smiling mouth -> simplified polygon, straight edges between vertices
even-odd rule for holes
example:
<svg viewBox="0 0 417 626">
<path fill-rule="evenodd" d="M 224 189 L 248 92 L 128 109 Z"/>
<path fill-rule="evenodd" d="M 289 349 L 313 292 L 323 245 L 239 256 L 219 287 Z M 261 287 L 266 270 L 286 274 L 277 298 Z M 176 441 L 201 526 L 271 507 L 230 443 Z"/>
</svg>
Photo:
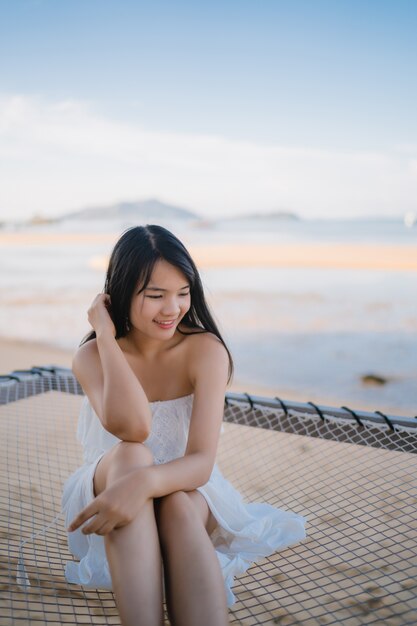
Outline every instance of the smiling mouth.
<svg viewBox="0 0 417 626">
<path fill-rule="evenodd" d="M 162 321 L 156 320 L 152 320 L 159 326 L 165 328 L 170 328 L 175 324 L 177 320 L 175 319 L 171 320 Z"/>
</svg>

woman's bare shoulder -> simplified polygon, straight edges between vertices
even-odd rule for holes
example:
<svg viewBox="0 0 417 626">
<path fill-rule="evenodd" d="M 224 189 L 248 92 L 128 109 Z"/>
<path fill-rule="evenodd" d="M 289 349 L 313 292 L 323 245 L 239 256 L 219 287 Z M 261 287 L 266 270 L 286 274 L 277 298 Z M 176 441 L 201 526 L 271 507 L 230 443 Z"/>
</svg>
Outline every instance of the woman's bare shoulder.
<svg viewBox="0 0 417 626">
<path fill-rule="evenodd" d="M 100 417 L 102 412 L 103 373 L 96 339 L 91 339 L 80 346 L 76 352 L 73 359 L 72 368 L 73 372 L 89 400 L 96 414 Z"/>
<path fill-rule="evenodd" d="M 203 364 L 206 364 L 210 366 L 214 365 L 229 364 L 227 351 L 224 345 L 217 336 L 209 332 L 199 332 L 188 336 L 187 341 L 187 348 L 190 359 L 190 364 L 198 367 Z"/>
<path fill-rule="evenodd" d="M 219 346 L 225 350 L 224 346 L 218 337 L 212 333 L 208 331 L 197 329 L 187 332 L 187 342 L 191 349 L 197 349 L 201 347 L 215 346 Z"/>
<path fill-rule="evenodd" d="M 77 377 L 81 376 L 92 367 L 96 367 L 100 362 L 99 354 L 96 339 L 92 339 L 79 346 L 73 357 L 72 364 L 72 370 Z"/>
</svg>

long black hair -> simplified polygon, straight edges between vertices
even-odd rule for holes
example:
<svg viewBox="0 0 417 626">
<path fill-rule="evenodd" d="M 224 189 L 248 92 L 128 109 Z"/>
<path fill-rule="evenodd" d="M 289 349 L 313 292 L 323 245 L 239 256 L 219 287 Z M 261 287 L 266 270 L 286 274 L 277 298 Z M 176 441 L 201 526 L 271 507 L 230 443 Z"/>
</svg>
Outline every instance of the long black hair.
<svg viewBox="0 0 417 626">
<path fill-rule="evenodd" d="M 185 276 L 189 282 L 190 287 L 191 307 L 180 322 L 191 331 L 182 334 L 194 334 L 201 331 L 210 332 L 218 338 L 226 349 L 229 359 L 229 382 L 233 373 L 233 361 L 229 350 L 213 318 L 205 299 L 203 287 L 198 270 L 188 251 L 181 241 L 168 230 L 158 225 L 134 226 L 125 231 L 116 244 L 111 254 L 107 271 L 104 288 L 104 292 L 110 296 L 111 306 L 111 315 L 116 331 L 116 338 L 125 337 L 129 330 L 129 317 L 131 302 L 135 293 L 143 291 L 149 283 L 155 263 L 159 260 L 164 260 L 179 269 Z M 82 341 L 82 344 L 96 337 L 95 331 L 91 331 Z"/>
</svg>

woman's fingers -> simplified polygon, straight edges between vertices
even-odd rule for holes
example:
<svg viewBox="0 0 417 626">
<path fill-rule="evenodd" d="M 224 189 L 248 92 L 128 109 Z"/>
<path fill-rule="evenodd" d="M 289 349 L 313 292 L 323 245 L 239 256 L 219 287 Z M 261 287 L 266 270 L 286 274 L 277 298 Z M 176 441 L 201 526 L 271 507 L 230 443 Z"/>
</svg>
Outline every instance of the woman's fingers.
<svg viewBox="0 0 417 626">
<path fill-rule="evenodd" d="M 113 321 L 111 315 L 111 301 L 109 295 L 101 293 L 95 297 L 88 311 L 88 321 L 96 332 L 103 329 L 108 330 L 115 336 L 116 333 Z"/>
<path fill-rule="evenodd" d="M 111 513 L 105 505 L 97 498 L 86 507 L 78 515 L 71 523 L 68 528 L 68 532 L 73 532 L 82 526 L 86 521 L 91 520 L 81 528 L 81 532 L 86 535 L 95 533 L 98 534 L 106 534 L 116 527 L 125 525 L 127 521 L 123 519 L 116 519 L 119 517 Z"/>
<path fill-rule="evenodd" d="M 110 533 L 114 528 L 113 524 L 109 522 L 105 522 L 97 531 L 96 529 L 96 534 L 99 535 L 103 536 Z"/>
<path fill-rule="evenodd" d="M 107 523 L 108 523 L 107 520 L 103 519 L 103 517 L 101 514 L 97 514 L 92 521 L 81 529 L 82 533 L 86 535 L 89 534 L 97 533 L 97 532 L 101 527 Z"/>
<path fill-rule="evenodd" d="M 77 515 L 67 528 L 68 532 L 73 532 L 78 528 L 86 521 L 98 513 L 98 508 L 97 503 L 95 499 Z"/>
<path fill-rule="evenodd" d="M 99 535 L 104 535 L 109 533 L 115 526 L 114 521 L 110 521 L 102 512 L 95 511 L 97 512 L 90 514 L 87 507 L 73 521 L 68 528 L 69 533 L 80 527 L 84 522 L 91 518 L 94 518 L 80 530 L 86 535 L 95 533 Z"/>
<path fill-rule="evenodd" d="M 99 513 L 94 516 L 92 521 L 84 526 L 81 530 L 82 533 L 86 535 L 92 534 L 103 535 L 110 533 L 113 529 L 119 527 L 113 520 L 109 520 L 109 518 L 105 517 L 103 513 Z"/>
</svg>

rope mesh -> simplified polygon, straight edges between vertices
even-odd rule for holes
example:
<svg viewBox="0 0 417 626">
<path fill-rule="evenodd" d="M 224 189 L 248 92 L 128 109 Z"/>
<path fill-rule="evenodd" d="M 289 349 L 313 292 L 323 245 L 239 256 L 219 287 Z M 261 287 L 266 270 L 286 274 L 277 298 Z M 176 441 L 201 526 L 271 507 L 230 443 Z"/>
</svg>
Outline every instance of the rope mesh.
<svg viewBox="0 0 417 626">
<path fill-rule="evenodd" d="M 323 410 L 324 421 L 311 406 L 290 408 L 290 404 L 269 406 L 272 402 L 228 394 L 224 430 L 219 447 L 218 461 L 221 469 L 249 501 L 262 501 L 307 516 L 307 540 L 264 560 L 238 579 L 235 588 L 238 601 L 230 611 L 230 624 L 246 626 L 262 624 L 300 625 L 343 624 L 349 626 L 376 624 L 402 625 L 417 623 L 417 515 L 417 487 L 415 477 L 417 442 L 417 424 L 398 419 L 392 430 L 383 419 L 375 423 L 360 419 L 363 425 Z M 70 559 L 62 519 L 24 545 L 22 552 L 31 587 L 20 588 L 16 581 L 20 541 L 44 530 L 60 509 L 60 497 L 64 480 L 82 461 L 82 451 L 75 437 L 81 390 L 69 371 L 43 372 L 36 374 L 18 374 L 20 381 L 6 378 L 0 382 L 0 435 L 4 450 L 0 459 L 0 516 L 1 522 L 0 625 L 20 625 L 30 622 L 41 624 L 120 624 L 112 593 L 67 584 L 63 576 L 64 563 Z"/>
<path fill-rule="evenodd" d="M 352 443 L 359 445 L 417 453 L 417 420 L 410 418 L 399 418 L 376 413 L 352 412 L 355 417 L 350 414 L 350 409 L 345 410 L 298 403 L 284 403 L 280 400 L 273 402 L 261 398 L 254 404 L 256 398 L 229 394 L 226 403 L 224 419 L 229 422 L 247 425 L 269 430 L 273 430 L 329 440 Z"/>
</svg>

